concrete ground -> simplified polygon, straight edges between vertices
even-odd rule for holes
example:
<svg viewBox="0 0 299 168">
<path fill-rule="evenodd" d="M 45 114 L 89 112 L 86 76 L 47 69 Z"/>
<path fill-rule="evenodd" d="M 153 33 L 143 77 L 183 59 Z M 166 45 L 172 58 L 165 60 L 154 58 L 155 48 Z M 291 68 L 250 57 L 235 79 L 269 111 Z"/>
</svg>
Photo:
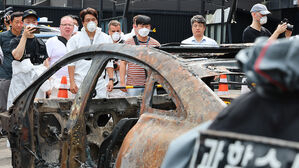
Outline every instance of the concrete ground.
<svg viewBox="0 0 299 168">
<path fill-rule="evenodd" d="M 0 138 L 0 168 L 12 168 L 11 163 L 11 153 L 10 148 L 7 147 L 7 138 Z"/>
</svg>

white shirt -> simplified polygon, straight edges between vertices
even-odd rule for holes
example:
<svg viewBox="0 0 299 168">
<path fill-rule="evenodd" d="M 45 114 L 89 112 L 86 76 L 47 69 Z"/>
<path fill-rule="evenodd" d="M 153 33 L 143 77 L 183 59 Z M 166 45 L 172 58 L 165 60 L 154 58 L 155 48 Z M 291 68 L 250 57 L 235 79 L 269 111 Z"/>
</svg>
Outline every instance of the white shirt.
<svg viewBox="0 0 299 168">
<path fill-rule="evenodd" d="M 112 43 L 110 36 L 101 31 L 101 28 L 97 28 L 92 44 L 91 43 L 90 39 L 84 27 L 83 27 L 80 32 L 79 32 L 70 39 L 67 44 L 67 51 L 69 52 L 82 47 L 98 44 L 108 43 Z M 84 79 L 91 65 L 91 60 L 86 60 L 83 59 L 68 65 L 71 66 L 75 66 L 74 78 L 77 86 L 80 87 L 80 86 Z M 104 74 L 103 72 L 101 76 L 99 79 L 96 87 L 97 93 L 97 98 L 102 97 L 106 97 L 106 87 L 107 83 L 103 78 Z M 109 67 L 113 68 L 113 62 L 109 61 L 106 67 L 106 68 Z"/>
<path fill-rule="evenodd" d="M 67 53 L 67 49 L 65 45 L 59 40 L 57 36 L 56 36 L 47 40 L 46 45 L 48 55 L 50 59 L 50 66 L 51 66 Z M 55 73 L 56 77 L 61 78 L 63 76 L 67 76 L 68 78 L 68 71 L 67 66 L 65 66 L 60 69 L 60 70 Z"/>
<path fill-rule="evenodd" d="M 288 39 L 291 40 L 298 39 L 299 37 L 299 35 L 294 35 L 296 36 L 292 36 Z"/>
<path fill-rule="evenodd" d="M 219 47 L 218 43 L 214 40 L 208 37 L 204 36 L 203 37 L 201 41 L 199 42 L 196 40 L 194 36 L 191 37 L 182 41 L 181 44 L 183 46 L 194 46 L 209 47 Z"/>
</svg>

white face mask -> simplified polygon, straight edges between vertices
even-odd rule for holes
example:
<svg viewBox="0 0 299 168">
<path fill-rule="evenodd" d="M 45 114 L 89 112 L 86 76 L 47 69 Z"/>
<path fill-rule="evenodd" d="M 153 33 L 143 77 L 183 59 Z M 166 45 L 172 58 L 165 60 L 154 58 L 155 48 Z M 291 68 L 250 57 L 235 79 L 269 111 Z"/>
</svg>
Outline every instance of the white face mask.
<svg viewBox="0 0 299 168">
<path fill-rule="evenodd" d="M 260 18 L 260 24 L 263 25 L 267 23 L 267 16 L 264 16 Z"/>
<path fill-rule="evenodd" d="M 77 32 L 78 32 L 78 26 L 74 25 L 74 27 L 73 34 Z"/>
<path fill-rule="evenodd" d="M 90 32 L 94 32 L 96 30 L 97 26 L 95 22 L 91 21 L 87 24 L 87 30 Z"/>
<path fill-rule="evenodd" d="M 119 41 L 121 37 L 120 33 L 118 32 L 114 32 L 111 37 L 112 37 L 112 40 L 115 41 Z"/>
<path fill-rule="evenodd" d="M 138 34 L 142 37 L 144 37 L 148 36 L 148 35 L 150 31 L 150 30 L 146 28 L 142 28 L 138 30 Z"/>
</svg>

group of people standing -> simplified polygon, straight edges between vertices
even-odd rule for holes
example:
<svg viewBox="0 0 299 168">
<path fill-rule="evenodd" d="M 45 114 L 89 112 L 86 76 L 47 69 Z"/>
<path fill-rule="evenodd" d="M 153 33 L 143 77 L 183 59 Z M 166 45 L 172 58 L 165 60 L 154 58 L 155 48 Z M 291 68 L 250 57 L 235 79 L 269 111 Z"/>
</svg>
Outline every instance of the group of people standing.
<svg viewBox="0 0 299 168">
<path fill-rule="evenodd" d="M 23 91 L 27 87 L 45 70 L 59 59 L 69 52 L 85 46 L 107 43 L 123 43 L 133 45 L 141 45 L 149 47 L 156 46 L 160 46 L 160 43 L 148 35 L 151 31 L 151 18 L 144 15 L 136 15 L 133 19 L 133 28 L 131 32 L 125 35 L 122 33 L 120 21 L 112 20 L 108 25 L 108 34 L 104 33 L 98 26 L 98 14 L 96 10 L 92 8 L 86 8 L 81 11 L 79 17 L 71 15 L 63 16 L 60 21 L 60 35 L 51 38 L 45 43 L 34 35 L 38 21 L 38 15 L 34 10 L 30 9 L 23 12 L 14 12 L 10 17 L 10 30 L 0 34 L 0 43 L 3 53 L 3 59 L 0 59 L 2 63 L 0 66 L 0 92 L 3 93 L 0 97 L 0 111 L 5 111 L 10 107 L 15 97 Z M 143 93 L 143 88 L 126 90 L 113 90 L 114 85 L 121 86 L 139 86 L 145 84 L 146 76 L 145 70 L 140 66 L 129 62 L 118 60 L 108 61 L 105 72 L 99 77 L 96 89 L 96 98 L 119 96 L 137 96 Z M 59 87 L 61 78 L 65 75 L 69 82 L 70 97 L 76 93 L 89 69 L 91 62 L 90 60 L 80 60 L 70 64 L 66 67 L 61 68 L 55 75 L 49 87 L 43 87 L 36 97 L 49 97 L 55 98 Z M 265 28 L 261 26 L 267 22 L 267 15 L 270 13 L 264 5 L 260 4 L 256 4 L 251 8 L 252 24 L 245 29 L 243 33 L 243 42 L 254 42 L 255 38 L 262 36 L 267 36 L 271 39 L 275 39 L 281 34 L 285 32 L 287 38 L 293 33 L 287 30 L 285 23 L 278 26 L 275 32 L 272 34 Z M 196 15 L 191 18 L 191 24 L 192 36 L 180 42 L 182 46 L 188 46 L 219 47 L 218 43 L 214 40 L 204 35 L 206 27 L 206 21 L 204 17 L 200 15 Z M 83 26 L 79 32 L 78 30 L 80 19 Z"/>
<path fill-rule="evenodd" d="M 0 34 L 0 45 L 3 51 L 0 68 L 0 92 L 2 93 L 0 101 L 0 111 L 6 111 L 12 104 L 14 99 L 18 95 L 36 79 L 43 72 L 52 65 L 59 59 L 69 52 L 85 46 L 107 43 L 123 43 L 135 45 L 156 46 L 161 44 L 157 41 L 149 36 L 151 29 L 151 18 L 144 15 L 138 15 L 133 18 L 133 28 L 131 33 L 124 35 L 121 30 L 121 24 L 116 20 L 110 21 L 108 34 L 104 33 L 98 26 L 98 15 L 96 10 L 91 8 L 85 8 L 80 13 L 80 17 L 83 27 L 78 32 L 78 19 L 71 15 L 63 16 L 60 21 L 60 35 L 50 38 L 45 43 L 39 38 L 34 35 L 38 24 L 38 15 L 34 10 L 30 9 L 23 12 L 14 12 L 10 18 L 10 30 Z M 145 70 L 141 67 L 135 64 L 119 60 L 114 60 L 107 63 L 105 73 L 100 76 L 96 88 L 96 98 L 119 96 L 126 96 L 128 90 L 113 90 L 114 85 L 145 85 Z M 36 96 L 38 98 L 46 98 L 44 97 L 56 98 L 60 83 L 61 78 L 66 75 L 69 85 L 69 91 L 71 96 L 77 93 L 80 86 L 91 65 L 91 61 L 83 59 L 70 64 L 66 67 L 63 67 L 52 76 L 50 80 L 40 88 Z M 131 96 L 139 95 L 143 92 L 127 94 Z"/>
</svg>

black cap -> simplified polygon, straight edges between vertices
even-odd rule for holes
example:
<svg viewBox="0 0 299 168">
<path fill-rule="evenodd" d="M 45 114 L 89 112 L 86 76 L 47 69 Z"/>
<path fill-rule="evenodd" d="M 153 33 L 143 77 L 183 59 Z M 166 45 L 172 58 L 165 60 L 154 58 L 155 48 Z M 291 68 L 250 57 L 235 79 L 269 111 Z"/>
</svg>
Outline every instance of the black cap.
<svg viewBox="0 0 299 168">
<path fill-rule="evenodd" d="M 148 16 L 142 15 L 138 15 L 138 17 L 136 19 L 136 25 L 140 24 L 145 25 L 151 24 L 151 18 Z"/>
<path fill-rule="evenodd" d="M 24 12 L 22 20 L 25 20 L 23 19 L 29 16 L 33 16 L 37 18 L 35 19 L 38 19 L 38 15 L 37 15 L 36 11 L 32 10 L 33 9 L 29 9 L 25 11 Z"/>
</svg>

